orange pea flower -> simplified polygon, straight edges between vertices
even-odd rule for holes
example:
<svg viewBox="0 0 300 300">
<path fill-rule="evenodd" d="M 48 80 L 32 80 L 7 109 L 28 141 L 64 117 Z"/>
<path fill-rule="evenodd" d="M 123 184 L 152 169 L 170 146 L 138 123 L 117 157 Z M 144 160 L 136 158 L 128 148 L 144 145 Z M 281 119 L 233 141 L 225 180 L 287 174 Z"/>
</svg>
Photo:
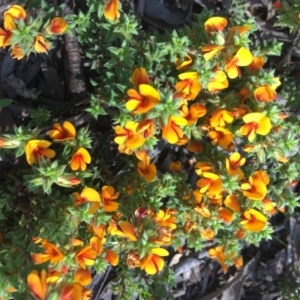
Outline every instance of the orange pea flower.
<svg viewBox="0 0 300 300">
<path fill-rule="evenodd" d="M 150 158 L 145 150 L 140 150 L 142 151 L 136 151 L 135 154 L 136 156 L 140 161 L 137 166 L 137 169 L 140 176 L 144 178 L 147 182 L 151 182 L 156 178 L 157 170 L 156 172 L 156 167 L 155 165 L 150 163 Z"/>
<path fill-rule="evenodd" d="M 211 81 L 207 84 L 207 88 L 211 93 L 215 93 L 224 89 L 228 88 L 229 85 L 226 74 L 221 70 L 217 70 L 216 72 L 215 70 L 215 74 L 211 79 Z"/>
<path fill-rule="evenodd" d="M 148 119 L 139 123 L 138 127 L 137 128 L 137 132 L 140 132 L 142 137 L 147 138 L 152 137 L 154 133 L 155 129 L 155 125 L 153 121 Z"/>
<path fill-rule="evenodd" d="M 90 271 L 86 269 L 80 268 L 74 272 L 74 277 L 75 281 L 83 286 L 89 285 L 92 279 Z"/>
<path fill-rule="evenodd" d="M 129 98 L 126 103 L 126 107 L 129 111 L 133 111 L 136 114 L 140 114 L 145 113 L 149 111 L 156 105 L 160 102 L 160 97 L 159 93 L 156 89 L 151 86 L 147 84 L 139 84 L 138 88 L 139 92 L 134 89 L 130 89 L 126 92 Z"/>
<path fill-rule="evenodd" d="M 222 190 L 222 181 L 220 177 L 220 176 L 210 172 L 204 172 L 202 175 L 204 178 L 198 180 L 196 184 L 200 189 L 200 193 L 204 193 L 208 191 L 209 193 L 214 195 L 219 194 Z"/>
<path fill-rule="evenodd" d="M 94 265 L 97 254 L 95 250 L 90 246 L 85 246 L 76 252 L 75 257 L 75 259 L 77 263 L 82 269 L 86 269 L 86 266 L 90 266 Z"/>
<path fill-rule="evenodd" d="M 209 137 L 212 141 L 211 141 L 213 145 L 217 145 L 217 144 L 224 149 L 225 149 L 231 145 L 233 141 L 233 134 L 228 130 L 224 128 L 220 127 L 215 127 L 214 130 L 209 131 L 208 135 Z"/>
<path fill-rule="evenodd" d="M 240 256 L 235 258 L 234 257 L 233 261 L 236 268 L 241 268 L 243 265 L 243 258 Z"/>
<path fill-rule="evenodd" d="M 119 262 L 119 255 L 113 250 L 110 249 L 106 250 L 106 253 L 104 259 L 108 262 L 113 266 L 117 266 Z"/>
<path fill-rule="evenodd" d="M 231 223 L 234 217 L 233 213 L 230 209 L 226 208 L 220 208 L 219 211 L 219 215 L 220 219 L 227 223 Z"/>
<path fill-rule="evenodd" d="M 108 0 L 108 1 L 105 7 L 104 11 L 104 15 L 106 19 L 111 20 L 115 20 L 119 18 L 120 17 L 119 8 L 119 0 Z"/>
<path fill-rule="evenodd" d="M 196 174 L 200 176 L 203 175 L 204 172 L 208 172 L 212 170 L 212 168 L 211 164 L 210 164 L 206 162 L 197 162 L 195 166 L 195 170 Z"/>
<path fill-rule="evenodd" d="M 168 209 L 161 210 L 163 209 L 161 209 L 156 213 L 153 215 L 152 219 L 162 227 L 169 227 L 172 229 L 176 229 L 177 225 L 176 224 L 176 215 L 175 217 L 176 212 L 175 210 L 166 208 Z"/>
<path fill-rule="evenodd" d="M 276 78 L 273 78 L 274 82 L 273 84 L 266 84 L 255 89 L 254 94 L 256 100 L 263 102 L 268 102 L 272 101 L 276 99 L 277 95 L 276 91 L 277 87 L 281 85 L 281 83 L 278 77 L 274 77 Z"/>
<path fill-rule="evenodd" d="M 49 132 L 49 136 L 56 141 L 64 141 L 74 139 L 76 135 L 76 130 L 72 123 L 65 121 L 62 126 L 58 123 L 54 123 L 52 128 Z"/>
<path fill-rule="evenodd" d="M 92 227 L 95 234 L 101 239 L 103 239 L 105 234 L 105 225 L 101 224 L 99 226 L 93 225 Z"/>
<path fill-rule="evenodd" d="M 63 260 L 64 256 L 60 250 L 53 244 L 46 241 L 43 241 L 42 246 L 44 248 L 44 252 L 42 253 L 36 253 L 32 254 L 32 259 L 35 263 L 40 264 L 41 264 L 47 261 L 50 261 L 50 263 L 57 263 Z"/>
<path fill-rule="evenodd" d="M 164 265 L 164 259 L 161 257 L 165 256 L 169 256 L 169 252 L 165 249 L 161 248 L 152 248 L 151 251 L 151 253 L 146 255 L 146 257 L 142 260 L 141 265 L 141 269 L 146 271 L 146 273 L 151 275 L 155 274 L 159 272 L 163 269 Z"/>
<path fill-rule="evenodd" d="M 267 218 L 262 214 L 258 211 L 254 209 L 250 208 L 246 210 L 241 217 L 241 225 L 247 230 L 255 232 L 258 232 L 264 229 L 267 223 Z"/>
<path fill-rule="evenodd" d="M 225 67 L 225 71 L 227 74 L 229 78 L 233 79 L 241 76 L 241 71 L 239 67 L 242 66 L 248 66 L 252 61 L 252 56 L 251 52 L 247 49 L 243 47 L 241 47 L 237 52 L 234 57 L 227 61 Z"/>
<path fill-rule="evenodd" d="M 149 85 L 150 82 L 149 77 L 146 70 L 142 67 L 137 67 L 139 68 L 135 68 L 132 74 L 131 79 L 132 84 L 135 86 L 135 89 L 139 89 L 138 88 L 140 84 L 144 84 Z"/>
<path fill-rule="evenodd" d="M 233 210 L 234 212 L 239 213 L 240 213 L 240 203 L 237 198 L 235 194 L 234 196 L 233 194 L 231 195 L 227 195 L 224 202 L 225 206 Z"/>
<path fill-rule="evenodd" d="M 263 210 L 267 213 L 271 215 L 271 214 L 275 214 L 277 212 L 276 203 L 275 203 L 268 198 L 264 198 L 262 201 L 263 206 Z"/>
<path fill-rule="evenodd" d="M 81 147 L 73 154 L 71 161 L 70 162 L 70 166 L 73 171 L 85 171 L 87 167 L 88 166 L 86 165 L 91 163 L 91 157 L 89 153 L 85 148 Z"/>
<path fill-rule="evenodd" d="M 228 23 L 226 19 L 222 17 L 212 17 L 208 19 L 204 24 L 205 29 L 207 33 L 222 31 L 223 31 L 225 27 L 226 27 Z"/>
<path fill-rule="evenodd" d="M 196 103 L 197 104 L 192 104 L 188 109 L 188 106 L 183 104 L 179 110 L 180 114 L 183 118 L 187 120 L 187 125 L 191 125 L 197 122 L 198 118 L 202 117 L 206 114 L 207 110 L 206 109 L 203 105 Z"/>
<path fill-rule="evenodd" d="M 253 179 L 258 179 L 264 182 L 265 185 L 268 185 L 270 181 L 269 177 L 266 171 L 264 170 L 258 170 L 253 173 Z"/>
<path fill-rule="evenodd" d="M 209 251 L 208 251 L 211 258 L 215 258 L 222 267 L 223 272 L 227 272 L 228 268 L 228 266 L 224 264 L 226 260 L 231 259 L 234 257 L 234 253 L 233 252 L 227 253 L 225 253 L 225 247 L 223 246 L 217 246 L 217 247 L 209 249 Z"/>
<path fill-rule="evenodd" d="M 61 17 L 54 17 L 50 22 L 45 29 L 45 31 L 49 34 L 63 34 L 67 28 L 67 23 L 65 19 Z"/>
<path fill-rule="evenodd" d="M 103 244 L 105 243 L 106 239 L 106 238 L 102 237 L 104 238 L 99 238 L 98 236 L 94 236 L 90 238 L 90 244 L 91 248 L 95 251 L 97 255 L 101 255 L 101 254 L 103 250 Z"/>
<path fill-rule="evenodd" d="M 100 197 L 99 193 L 95 190 L 91 188 L 87 187 L 85 187 L 80 194 L 76 192 L 71 195 L 75 198 L 75 206 L 77 206 L 83 203 L 90 202 L 100 202 Z"/>
<path fill-rule="evenodd" d="M 212 45 L 206 45 L 201 48 L 201 49 L 204 54 L 203 55 L 204 59 L 207 61 L 214 57 L 216 55 L 222 50 L 226 48 L 224 46 Z"/>
<path fill-rule="evenodd" d="M 116 200 L 119 196 L 119 192 L 116 191 L 114 187 L 110 186 L 103 186 L 101 190 L 101 195 L 100 193 L 101 201 L 103 206 L 103 210 L 106 212 L 112 212 L 118 209 L 119 205 L 118 203 L 113 200 Z M 100 202 L 96 202 L 94 203 L 93 203 L 90 210 L 89 209 L 89 213 L 93 213 L 97 211 L 100 207 Z"/>
<path fill-rule="evenodd" d="M 193 153 L 200 153 L 204 151 L 204 149 L 203 145 L 199 143 L 200 142 L 193 140 L 195 141 L 189 141 L 187 145 L 187 150 Z"/>
<path fill-rule="evenodd" d="M 29 165 L 33 165 L 36 161 L 39 161 L 40 157 L 42 157 L 53 158 L 55 155 L 55 151 L 51 149 L 48 149 L 51 144 L 51 142 L 44 140 L 31 140 L 26 143 L 25 152 L 27 161 Z"/>
<path fill-rule="evenodd" d="M 28 274 L 27 279 L 27 283 L 29 288 L 31 292 L 34 296 L 35 297 L 40 300 L 45 300 L 47 297 L 48 285 L 46 280 L 47 278 L 47 274 L 45 270 L 42 270 L 40 274 L 37 270 L 33 270 Z"/>
<path fill-rule="evenodd" d="M 138 125 L 140 124 L 132 121 L 128 121 L 125 125 L 125 127 L 124 128 L 120 126 L 119 125 L 115 127 L 116 136 L 114 140 L 118 145 L 125 144 L 128 149 L 133 150 L 143 145 L 146 140 L 145 138 L 141 136 L 141 132 L 137 130 Z"/>
<path fill-rule="evenodd" d="M 177 143 L 179 139 L 183 137 L 183 134 L 184 136 L 182 129 L 178 126 L 186 126 L 187 124 L 187 120 L 181 117 L 174 116 L 170 116 L 168 119 L 168 124 L 162 128 L 162 137 L 166 140 L 171 144 L 173 144 Z"/>
<path fill-rule="evenodd" d="M 205 178 L 200 179 L 197 181 L 197 185 L 200 189 L 200 193 L 204 193 L 209 192 L 209 194 L 214 195 L 216 195 L 220 193 L 222 189 L 222 181 L 220 177 L 220 176 L 210 172 L 205 172 L 201 175 Z"/>
<path fill-rule="evenodd" d="M 228 124 L 232 123 L 234 119 L 234 117 L 233 113 L 224 109 L 219 109 L 214 112 L 213 113 L 209 121 L 210 121 L 210 125 L 213 127 L 225 127 L 227 123 Z"/>
<path fill-rule="evenodd" d="M 201 202 L 203 198 L 203 194 L 202 194 L 197 190 L 193 190 L 192 194 L 193 196 L 193 198 L 196 203 L 200 203 Z"/>
<path fill-rule="evenodd" d="M 53 283 L 57 282 L 61 275 L 61 272 L 60 272 L 56 270 L 49 270 L 48 273 L 46 281 L 48 283 Z"/>
<path fill-rule="evenodd" d="M 214 232 L 211 228 L 206 228 L 208 229 L 201 228 L 200 230 L 200 234 L 203 239 L 207 240 L 211 240 L 215 237 L 215 233 Z"/>
<path fill-rule="evenodd" d="M 262 113 L 249 113 L 243 117 L 243 120 L 246 124 L 241 127 L 239 131 L 242 135 L 246 136 L 250 142 L 252 142 L 257 134 L 265 136 L 269 133 L 272 127 L 271 123 L 269 118 Z"/>
<path fill-rule="evenodd" d="M 175 64 L 177 70 L 182 70 L 187 68 L 193 64 L 193 63 L 192 59 L 190 55 L 187 55 L 182 62 L 180 58 L 178 58 L 176 59 Z"/>
<path fill-rule="evenodd" d="M 201 84 L 199 81 L 199 74 L 196 72 L 186 72 L 178 75 L 179 79 L 181 79 L 181 81 L 177 82 L 175 86 L 176 91 L 179 92 L 183 92 L 184 94 L 184 99 L 187 100 L 194 100 L 201 90 Z"/>
<path fill-rule="evenodd" d="M 113 200 L 116 200 L 119 196 L 119 192 L 118 192 L 111 186 L 103 186 L 101 190 L 101 198 L 103 205 L 103 210 L 106 212 L 110 212 L 114 211 L 118 209 L 119 205 L 118 203 Z"/>
<path fill-rule="evenodd" d="M 17 59 L 17 60 L 21 60 L 24 56 L 24 54 L 20 46 L 18 45 L 16 45 L 12 47 L 11 52 L 11 57 Z M 0 36 L 1 34 L 1 27 L 0 29 Z M 0 37 L 1 39 L 1 35 Z"/>
<path fill-rule="evenodd" d="M 101 254 L 103 249 L 103 245 L 106 241 L 105 234 L 106 234 L 105 225 L 102 224 L 98 226 L 94 225 L 92 226 L 93 230 L 96 235 L 90 238 L 90 246 L 94 249 L 98 256 L 99 255 Z"/>
<path fill-rule="evenodd" d="M 137 166 L 137 169 L 140 176 L 144 178 L 147 182 L 151 182 L 155 179 L 157 174 L 157 170 L 155 165 L 150 163 L 140 161 Z"/>
<path fill-rule="evenodd" d="M 47 42 L 43 36 L 39 34 L 35 36 L 35 40 L 34 47 L 36 52 L 39 53 L 44 53 L 49 51 L 51 44 Z"/>
<path fill-rule="evenodd" d="M 255 56 L 253 56 L 252 59 L 252 61 L 250 65 L 248 65 L 248 69 L 251 71 L 256 71 L 260 70 L 265 63 L 265 61 L 263 57 Z"/>
<path fill-rule="evenodd" d="M 223 200 L 223 195 L 222 193 L 216 194 L 208 192 L 207 195 L 210 200 L 210 203 L 216 205 L 221 205 Z"/>
<path fill-rule="evenodd" d="M 83 290 L 84 290 L 82 285 L 78 283 L 70 283 L 64 285 L 60 293 L 60 297 L 59 300 L 87 300 L 90 298 L 83 299 L 85 298 L 81 298 L 81 297 Z"/>
<path fill-rule="evenodd" d="M 7 30 L 7 31 L 1 28 L 0 29 L 0 47 L 3 47 L 4 48 L 8 46 L 9 44 L 10 46 L 10 41 L 12 36 L 12 32 Z"/>
<path fill-rule="evenodd" d="M 26 12 L 22 6 L 16 5 L 12 5 L 4 14 L 4 16 L 11 17 L 15 20 L 18 21 L 21 19 L 26 19 Z M 11 29 L 15 29 L 17 27 L 14 25 L 16 27 L 12 27 Z"/>
<path fill-rule="evenodd" d="M 120 221 L 117 225 L 116 222 L 112 220 L 108 228 L 107 232 L 112 235 L 123 236 L 121 237 L 126 237 L 132 241 L 137 241 L 137 235 L 134 227 L 131 223 L 124 221 Z"/>
<path fill-rule="evenodd" d="M 244 178 L 244 174 L 240 167 L 244 165 L 246 161 L 246 159 L 241 156 L 238 152 L 234 152 L 229 158 L 230 159 L 226 159 L 226 169 L 228 173 L 231 177 L 237 176 L 237 180 L 241 180 Z"/>
<path fill-rule="evenodd" d="M 243 191 L 244 196 L 245 196 L 252 200 L 262 200 L 265 196 L 267 192 L 267 188 L 263 180 L 253 178 L 251 175 L 248 180 L 243 183 L 242 182 L 241 188 Z"/>
<path fill-rule="evenodd" d="M 6 48 L 5 47 L 9 45 L 10 45 L 11 38 L 13 34 L 12 31 L 13 30 L 17 28 L 15 21 L 19 21 L 21 19 L 25 19 L 26 17 L 26 12 L 21 6 L 17 5 L 12 5 L 4 14 L 4 29 L 0 28 L 0 47 Z"/>
</svg>

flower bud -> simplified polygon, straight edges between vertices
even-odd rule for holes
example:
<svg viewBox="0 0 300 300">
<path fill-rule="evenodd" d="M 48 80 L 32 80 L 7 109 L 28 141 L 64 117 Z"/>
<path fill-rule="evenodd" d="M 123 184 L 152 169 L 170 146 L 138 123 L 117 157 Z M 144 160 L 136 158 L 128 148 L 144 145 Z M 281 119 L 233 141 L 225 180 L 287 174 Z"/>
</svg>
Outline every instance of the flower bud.
<svg viewBox="0 0 300 300">
<path fill-rule="evenodd" d="M 58 177 L 55 183 L 60 186 L 66 187 L 70 187 L 81 183 L 81 180 L 75 176 L 71 174 L 63 174 L 59 176 Z"/>
<path fill-rule="evenodd" d="M 52 35 L 57 34 L 55 35 L 63 34 L 67 28 L 67 23 L 65 19 L 60 17 L 54 17 L 45 28 L 45 32 L 50 35 Z"/>
<path fill-rule="evenodd" d="M 5 137 L 0 137 L 0 148 L 12 149 L 15 148 L 19 147 L 21 143 L 20 141 L 11 139 L 10 140 L 8 139 L 3 138 Z"/>
</svg>

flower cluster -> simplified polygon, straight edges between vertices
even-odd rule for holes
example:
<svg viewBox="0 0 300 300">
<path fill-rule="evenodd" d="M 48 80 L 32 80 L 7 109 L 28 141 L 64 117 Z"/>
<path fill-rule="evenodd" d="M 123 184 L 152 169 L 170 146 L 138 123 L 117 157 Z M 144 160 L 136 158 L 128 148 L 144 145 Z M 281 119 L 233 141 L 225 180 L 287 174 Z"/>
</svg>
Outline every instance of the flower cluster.
<svg viewBox="0 0 300 300">
<path fill-rule="evenodd" d="M 225 273 L 233 263 L 237 269 L 244 264 L 240 252 L 243 241 L 256 244 L 264 238 L 269 238 L 272 230 L 267 218 L 278 212 L 297 205 L 289 185 L 298 177 L 289 154 L 296 144 L 285 122 L 287 115 L 276 101 L 280 79 L 262 68 L 267 58 L 258 51 L 249 49 L 251 25 L 230 26 L 224 17 L 212 17 L 201 21 L 189 34 L 192 47 L 181 50 L 167 48 L 171 56 L 157 65 L 149 63 L 149 56 L 126 64 L 122 60 L 122 53 L 112 46 L 108 50 L 117 54 L 120 71 L 117 77 L 112 70 L 102 75 L 104 92 L 99 88 L 101 96 L 106 95 L 106 78 L 113 93 L 105 105 L 113 107 L 114 129 L 114 140 L 120 154 L 111 166 L 91 138 L 88 128 L 77 129 L 70 121 L 55 122 L 48 133 L 50 138 L 40 138 L 38 129 L 17 128 L 14 134 L 5 134 L 0 137 L 1 155 L 14 150 L 17 157 L 24 154 L 28 163 L 24 173 L 9 175 L 2 186 L 4 203 L 0 202 L 0 244 L 5 258 L 13 256 L 9 264 L 1 261 L 0 276 L 2 271 L 14 278 L 14 284 L 4 282 L 9 288 L 4 293 L 18 293 L 19 299 L 91 299 L 91 291 L 87 288 L 92 279 L 92 268 L 100 273 L 109 265 L 115 267 L 118 274 L 115 285 L 127 287 L 128 278 L 140 276 L 154 282 L 170 275 L 170 269 L 164 268 L 170 245 L 181 251 L 183 239 L 188 248 L 202 249 L 206 242 L 213 241 L 214 245 L 208 252 L 211 258 L 216 259 Z M 20 6 L 13 6 L 6 14 L 5 28 L 6 46 L 14 46 L 14 34 L 27 20 L 25 11 Z M 102 32 L 120 23 L 119 0 L 109 0 L 104 5 L 99 4 L 97 15 L 106 17 Z M 63 22 L 61 18 L 55 18 L 43 27 L 43 32 L 60 32 Z M 159 141 L 171 152 L 155 160 L 154 146 Z M 19 272 L 15 262 L 20 260 L 21 253 L 25 258 L 26 271 Z M 122 51 L 128 41 L 127 30 L 130 26 L 123 26 L 120 34 L 126 41 L 122 46 Z M 17 28 L 9 31 L 9 17 Z M 16 219 L 10 216 L 12 211 L 23 217 Z M 141 286 L 140 280 L 131 280 L 135 287 Z M 122 83 L 111 82 L 110 78 L 119 78 Z M 9 199 L 4 198 L 8 191 L 13 191 Z M 26 289 L 20 284 L 20 280 L 26 281 Z M 128 65 L 133 71 L 130 78 Z M 103 38 L 104 45 L 110 38 Z M 173 37 L 174 44 L 180 40 Z M 195 38 L 199 34 L 201 41 Z M 268 168 L 269 162 L 273 169 Z"/>
<path fill-rule="evenodd" d="M 25 55 L 29 55 L 31 52 L 42 53 L 48 52 L 51 46 L 50 41 L 46 39 L 54 36 L 63 34 L 67 28 L 67 22 L 62 17 L 55 17 L 43 24 L 38 28 L 36 27 L 39 22 L 35 21 L 35 22 L 29 17 L 23 7 L 16 5 L 12 5 L 4 14 L 4 29 L 0 27 L 0 47 L 5 48 L 10 45 L 11 52 L 11 56 L 19 60 L 23 58 Z"/>
<path fill-rule="evenodd" d="M 172 97 L 159 90 L 159 85 L 153 83 L 144 67 L 135 68 L 130 79 L 134 87 L 128 90 L 125 105 L 131 119 L 124 124 L 115 126 L 115 141 L 119 146 L 119 152 L 129 155 L 133 152 L 139 160 L 138 172 L 149 183 L 156 177 L 156 168 L 147 155 L 147 150 L 157 138 L 159 133 L 168 143 L 186 147 L 196 157 L 195 170 L 199 178 L 194 189 L 189 189 L 187 194 L 181 196 L 185 205 L 191 208 L 192 212 L 187 215 L 183 227 L 195 240 L 195 231 L 204 240 L 218 239 L 218 232 L 222 232 L 220 224 L 225 223 L 229 225 L 236 238 L 250 240 L 253 236 L 253 232 L 269 231 L 267 216 L 277 211 L 277 205 L 269 199 L 273 197 L 268 192 L 267 186 L 270 180 L 266 170 L 261 169 L 251 170 L 248 165 L 253 154 L 266 147 L 276 147 L 272 135 L 272 129 L 282 121 L 270 113 L 269 103 L 276 99 L 276 89 L 280 84 L 279 78 L 274 77 L 264 83 L 259 78 L 263 74 L 264 57 L 252 55 L 249 49 L 238 44 L 237 40 L 247 40 L 247 35 L 250 31 L 250 26 L 233 26 L 225 32 L 228 22 L 224 17 L 212 17 L 205 22 L 204 26 L 209 44 L 200 47 L 199 54 L 203 55 L 204 61 L 212 61 L 212 71 L 209 80 L 203 79 L 197 65 L 198 60 L 192 56 L 196 53 L 187 54 L 183 59 L 177 58 L 175 67 L 180 73 L 172 91 Z M 222 265 L 227 266 L 224 262 L 232 261 L 238 257 L 238 251 L 234 250 L 227 257 L 224 253 L 213 257 L 224 257 L 218 260 Z M 207 155 L 211 146 L 219 152 L 219 158 L 212 161 Z M 211 102 L 203 100 L 205 94 L 220 99 L 222 105 L 215 105 Z M 170 169 L 182 176 L 181 164 L 170 164 Z M 277 154 L 272 157 L 281 164 L 283 153 Z M 243 80 L 247 75 L 259 79 L 251 81 Z M 231 102 L 225 97 L 229 92 L 233 93 Z M 138 258 L 137 254 L 133 252 L 131 259 Z M 199 131 L 202 139 L 197 138 Z M 278 209 L 285 209 L 279 205 Z"/>
</svg>

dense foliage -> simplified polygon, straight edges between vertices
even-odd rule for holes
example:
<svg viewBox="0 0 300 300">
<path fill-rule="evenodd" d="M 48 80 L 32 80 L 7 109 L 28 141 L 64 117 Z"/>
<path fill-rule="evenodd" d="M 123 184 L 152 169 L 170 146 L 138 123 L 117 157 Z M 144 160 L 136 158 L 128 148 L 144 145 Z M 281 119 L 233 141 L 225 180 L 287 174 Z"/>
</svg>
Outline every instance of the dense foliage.
<svg viewBox="0 0 300 300">
<path fill-rule="evenodd" d="M 238 268 L 244 265 L 240 253 L 243 240 L 252 245 L 271 237 L 272 229 L 267 220 L 276 212 L 293 211 L 299 202 L 291 189 L 299 174 L 299 155 L 296 151 L 299 137 L 298 129 L 299 121 L 291 112 L 291 98 L 279 104 L 276 90 L 285 79 L 264 68 L 269 55 L 280 55 L 280 47 L 276 44 L 252 48 L 251 34 L 255 31 L 254 21 L 250 18 L 242 24 L 239 18 L 229 20 L 228 16 L 214 16 L 207 10 L 195 16 L 193 26 L 162 34 L 149 33 L 142 30 L 135 15 L 121 12 L 118 0 L 101 1 L 87 0 L 87 9 L 73 16 L 71 24 L 91 64 L 93 89 L 87 111 L 95 117 L 108 114 L 113 120 L 113 139 L 120 153 L 121 168 L 117 170 L 102 159 L 93 148 L 96 141 L 89 128 L 75 128 L 71 122 L 64 120 L 54 123 L 47 136 L 41 136 L 34 117 L 28 126 L 16 128 L 14 132 L 3 132 L 0 137 L 0 153 L 2 157 L 13 153 L 17 157 L 25 156 L 28 166 L 10 172 L 0 186 L 0 299 L 90 299 L 92 293 L 87 287 L 92 280 L 91 269 L 101 272 L 110 264 L 115 267 L 118 277 L 115 281 L 115 292 L 125 299 L 130 299 L 135 291 L 143 299 L 152 299 L 153 295 L 165 296 L 167 283 L 172 285 L 174 278 L 171 268 L 164 268 L 168 245 L 180 250 L 183 245 L 198 250 L 202 249 L 206 242 L 213 240 L 216 246 L 209 250 L 209 255 L 220 263 L 224 272 L 233 264 Z M 67 28 L 63 16 L 49 19 L 41 31 L 30 31 L 30 40 L 26 28 L 32 28 L 34 21 L 22 7 L 14 5 L 4 14 L 4 28 L 0 33 L 0 46 L 9 48 L 13 57 L 20 59 L 33 51 L 40 52 L 48 51 L 50 44 L 45 41 L 47 34 L 62 34 Z M 179 149 L 182 154 L 181 160 L 170 161 L 164 171 L 151 160 L 159 140 Z M 295 28 L 300 25 L 299 14 L 300 6 L 276 3 L 280 25 Z M 16 54 L 16 47 L 23 47 L 22 56 Z"/>
</svg>

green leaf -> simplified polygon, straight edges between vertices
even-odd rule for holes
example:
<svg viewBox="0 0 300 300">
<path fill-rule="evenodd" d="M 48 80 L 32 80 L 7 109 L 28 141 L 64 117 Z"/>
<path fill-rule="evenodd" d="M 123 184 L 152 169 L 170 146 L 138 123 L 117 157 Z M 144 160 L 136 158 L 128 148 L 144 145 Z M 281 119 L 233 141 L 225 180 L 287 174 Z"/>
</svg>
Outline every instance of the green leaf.
<svg viewBox="0 0 300 300">
<path fill-rule="evenodd" d="M 10 105 L 13 101 L 12 99 L 0 99 L 0 108 L 2 108 Z"/>
</svg>

